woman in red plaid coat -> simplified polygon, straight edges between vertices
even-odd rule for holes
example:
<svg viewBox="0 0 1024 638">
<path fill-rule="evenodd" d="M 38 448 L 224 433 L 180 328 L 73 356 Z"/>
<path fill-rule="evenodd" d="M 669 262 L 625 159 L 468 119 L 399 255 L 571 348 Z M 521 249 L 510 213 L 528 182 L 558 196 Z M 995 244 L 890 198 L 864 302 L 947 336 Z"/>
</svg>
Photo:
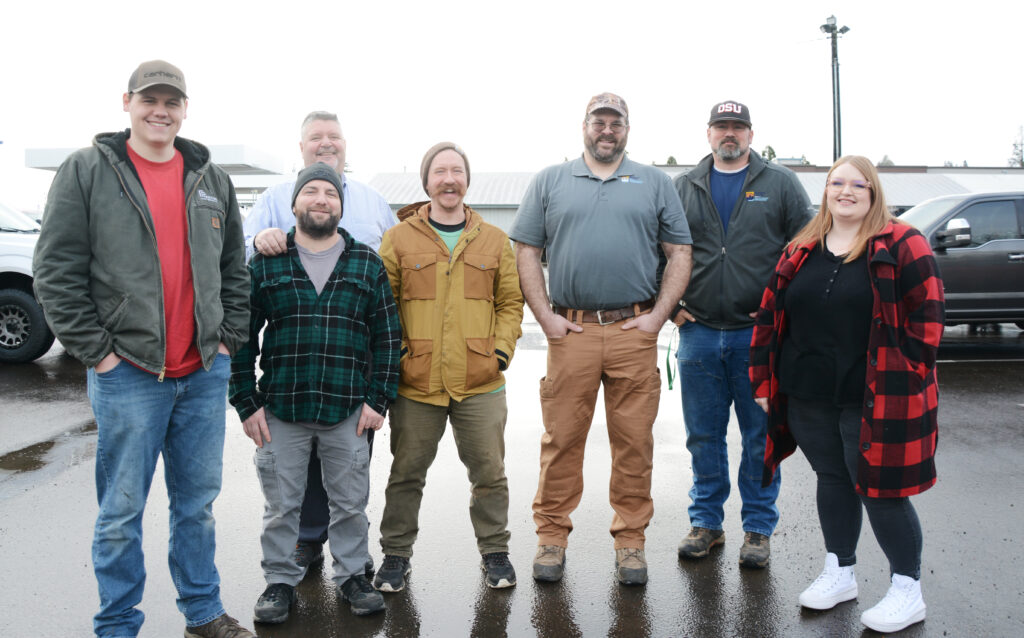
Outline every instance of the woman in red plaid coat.
<svg viewBox="0 0 1024 638">
<path fill-rule="evenodd" d="M 921 525 L 908 497 L 930 488 L 935 482 L 934 454 L 937 438 L 937 388 L 934 362 L 944 326 L 943 286 L 928 242 L 914 227 L 901 223 L 888 212 L 876 169 L 866 157 L 844 156 L 829 171 L 819 213 L 787 247 L 764 294 L 752 336 L 750 374 L 756 400 L 769 414 L 764 481 L 769 484 L 777 466 L 799 446 L 817 475 L 817 507 L 827 552 L 823 573 L 800 595 L 801 606 L 826 610 L 858 596 L 854 567 L 863 509 L 867 511 L 874 534 L 890 563 L 891 587 L 883 600 L 860 616 L 866 627 L 885 632 L 897 631 L 926 617 L 920 586 Z"/>
</svg>

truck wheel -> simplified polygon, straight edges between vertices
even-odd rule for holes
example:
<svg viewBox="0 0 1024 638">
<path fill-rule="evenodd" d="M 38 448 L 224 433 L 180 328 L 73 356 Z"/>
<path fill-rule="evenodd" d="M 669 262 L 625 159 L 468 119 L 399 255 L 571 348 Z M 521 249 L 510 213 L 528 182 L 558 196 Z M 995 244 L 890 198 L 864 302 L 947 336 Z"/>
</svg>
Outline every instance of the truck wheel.
<svg viewBox="0 0 1024 638">
<path fill-rule="evenodd" d="M 47 352 L 54 342 L 54 336 L 45 321 L 42 309 L 32 295 L 20 289 L 13 288 L 0 290 L 0 363 L 23 363 L 35 360 Z"/>
</svg>

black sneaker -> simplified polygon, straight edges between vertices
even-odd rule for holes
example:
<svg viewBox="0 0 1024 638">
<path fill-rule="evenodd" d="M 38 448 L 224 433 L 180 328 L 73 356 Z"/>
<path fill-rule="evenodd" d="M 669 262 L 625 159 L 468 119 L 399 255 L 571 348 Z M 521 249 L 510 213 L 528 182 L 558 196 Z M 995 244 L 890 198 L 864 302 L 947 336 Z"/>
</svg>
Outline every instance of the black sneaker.
<svg viewBox="0 0 1024 638">
<path fill-rule="evenodd" d="M 308 569 L 312 566 L 321 564 L 324 560 L 323 549 L 323 543 L 316 541 L 299 541 L 296 545 L 293 555 L 293 559 L 297 566 L 301 568 L 303 572 L 302 577 L 304 578 L 308 572 Z"/>
<path fill-rule="evenodd" d="M 383 596 L 369 583 L 364 574 L 356 574 L 343 583 L 338 589 L 339 593 L 343 600 L 347 600 L 350 604 L 352 613 L 356 615 L 366 615 L 383 611 L 385 607 Z"/>
<path fill-rule="evenodd" d="M 273 624 L 282 623 L 287 620 L 291 608 L 297 600 L 297 594 L 294 587 L 283 583 L 276 583 L 268 586 L 259 598 L 254 609 L 254 622 Z"/>
<path fill-rule="evenodd" d="M 408 558 L 394 555 L 385 555 L 384 560 L 373 581 L 373 586 L 380 591 L 392 593 L 402 591 L 406 585 L 405 577 L 411 572 L 411 564 Z"/>
<path fill-rule="evenodd" d="M 512 587 L 516 585 L 516 578 L 514 569 L 509 560 L 507 552 L 496 552 L 482 555 L 481 569 L 486 573 L 486 582 L 489 587 L 494 589 Z"/>
</svg>

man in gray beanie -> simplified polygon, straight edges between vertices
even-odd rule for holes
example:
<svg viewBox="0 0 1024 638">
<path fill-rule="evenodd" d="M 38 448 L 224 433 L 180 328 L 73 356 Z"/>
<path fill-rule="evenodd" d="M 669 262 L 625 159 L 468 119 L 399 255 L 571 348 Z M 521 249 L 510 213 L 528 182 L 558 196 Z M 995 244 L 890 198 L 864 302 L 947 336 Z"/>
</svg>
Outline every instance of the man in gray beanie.
<svg viewBox="0 0 1024 638">
<path fill-rule="evenodd" d="M 292 556 L 300 534 L 300 510 L 306 489 L 311 450 L 316 444 L 331 515 L 328 530 L 335 582 L 342 598 L 350 602 L 353 613 L 360 615 L 383 611 L 384 601 L 365 575 L 368 524 L 365 511 L 369 484 L 369 432 L 380 429 L 385 414 L 397 391 L 400 328 L 386 272 L 377 254 L 338 225 L 342 215 L 342 182 L 335 169 L 316 162 L 299 173 L 292 194 L 295 227 L 286 235 L 286 252 L 273 256 L 257 255 L 249 262 L 251 319 L 249 338 L 233 359 L 229 395 L 246 432 L 257 446 L 255 461 L 266 502 L 261 540 L 266 588 L 255 605 L 254 620 L 263 623 L 285 622 L 297 598 L 296 587 L 307 571 Z M 262 376 L 257 387 L 254 362 L 261 355 Z M 266 325 L 261 346 L 259 335 Z"/>
</svg>

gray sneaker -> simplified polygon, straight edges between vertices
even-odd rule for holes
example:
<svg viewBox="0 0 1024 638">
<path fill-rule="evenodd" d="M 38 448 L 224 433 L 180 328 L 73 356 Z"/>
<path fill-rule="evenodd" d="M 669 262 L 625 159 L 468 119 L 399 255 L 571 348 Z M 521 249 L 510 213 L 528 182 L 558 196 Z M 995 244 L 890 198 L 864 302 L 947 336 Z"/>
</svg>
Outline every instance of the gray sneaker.
<svg viewBox="0 0 1024 638">
<path fill-rule="evenodd" d="M 616 575 L 619 582 L 624 585 L 643 585 L 647 583 L 647 564 L 644 550 L 636 548 L 623 548 L 615 550 L 615 557 Z"/>
<path fill-rule="evenodd" d="M 533 578 L 538 581 L 555 582 L 559 581 L 563 575 L 566 558 L 565 554 L 566 550 L 562 547 L 554 545 L 540 545 L 534 558 L 533 569 Z"/>
<path fill-rule="evenodd" d="M 406 585 L 405 577 L 411 572 L 411 564 L 409 559 L 405 557 L 394 555 L 385 555 L 382 565 L 373 580 L 373 586 L 378 590 L 391 593 L 402 591 Z"/>
<path fill-rule="evenodd" d="M 275 583 L 268 586 L 258 600 L 254 608 L 254 622 L 273 624 L 283 623 L 287 620 L 291 608 L 297 600 L 297 595 L 294 587 L 283 583 Z"/>
<path fill-rule="evenodd" d="M 770 542 L 768 536 L 754 532 L 745 532 L 744 541 L 740 551 L 739 559 L 739 563 L 742 567 L 753 568 L 763 568 L 768 565 L 770 554 Z"/>
<path fill-rule="evenodd" d="M 184 633 L 184 638 L 256 638 L 255 634 L 239 625 L 238 621 L 225 613 L 212 621 L 205 624 L 193 627 L 186 627 Z"/>
<path fill-rule="evenodd" d="M 383 596 L 369 583 L 364 574 L 360 573 L 351 577 L 338 587 L 338 592 L 342 599 L 350 603 L 352 613 L 356 615 L 367 615 L 378 612 L 383 611 L 385 607 Z"/>
<path fill-rule="evenodd" d="M 723 530 L 713 530 L 701 527 L 692 527 L 689 533 L 680 543 L 678 547 L 678 554 L 679 558 L 693 559 L 705 557 L 713 546 L 724 543 L 725 539 Z"/>
</svg>

